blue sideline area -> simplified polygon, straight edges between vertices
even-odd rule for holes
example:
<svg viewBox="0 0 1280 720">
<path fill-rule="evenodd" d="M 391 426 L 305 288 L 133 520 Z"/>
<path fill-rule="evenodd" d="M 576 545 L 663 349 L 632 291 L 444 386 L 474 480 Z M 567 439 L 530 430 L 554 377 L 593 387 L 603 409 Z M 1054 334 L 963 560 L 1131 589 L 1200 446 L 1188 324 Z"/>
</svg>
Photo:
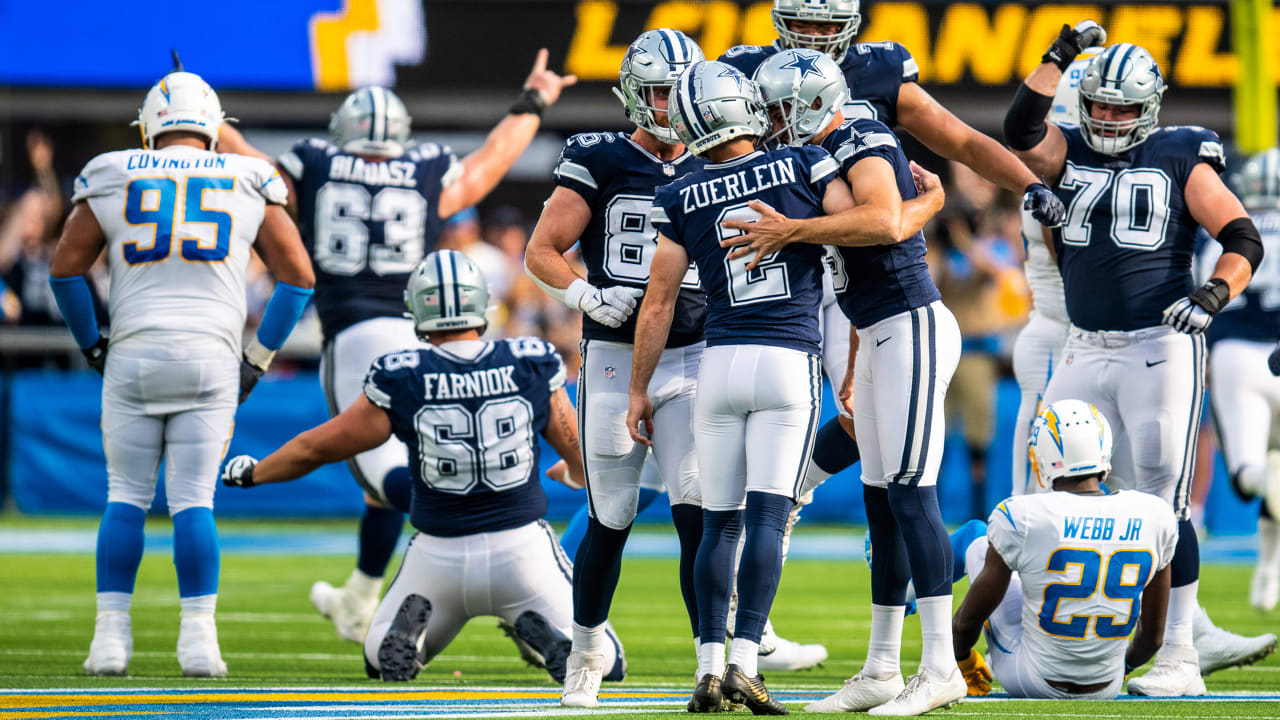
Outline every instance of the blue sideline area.
<svg viewBox="0 0 1280 720">
<path fill-rule="evenodd" d="M 41 514 L 99 514 L 106 503 L 106 472 L 100 431 L 101 379 L 94 372 L 58 373 L 35 371 L 12 374 L 8 379 L 10 399 L 6 421 L 9 448 L 8 489 L 21 512 Z M 292 377 L 264 379 L 238 413 L 227 457 L 244 454 L 262 457 L 302 431 L 327 419 L 324 399 L 314 373 Z M 219 486 L 215 502 L 219 516 L 357 516 L 362 510 L 362 495 L 342 464 L 328 466 L 298 481 L 246 491 Z M 1018 396 L 1017 385 L 1008 379 L 998 387 L 997 440 L 988 454 L 987 508 L 1008 494 L 1011 452 L 1009 439 L 1016 416 Z M 816 501 L 804 512 L 807 522 L 866 522 L 856 465 L 818 488 Z M 1219 534 L 1254 533 L 1257 507 L 1243 504 L 1232 493 L 1220 459 L 1205 515 L 1209 531 Z M 970 506 L 967 461 L 962 439 L 950 437 L 940 485 L 940 498 L 945 521 L 956 524 L 965 521 Z M 548 520 L 567 521 L 586 497 L 552 481 L 543 481 L 550 500 Z M 641 516 L 641 522 L 671 522 L 667 503 L 658 501 Z M 824 422 L 836 413 L 829 387 L 824 392 Z M 540 461 L 544 471 L 557 457 L 544 442 Z M 152 511 L 165 512 L 164 491 L 161 483 Z"/>
</svg>

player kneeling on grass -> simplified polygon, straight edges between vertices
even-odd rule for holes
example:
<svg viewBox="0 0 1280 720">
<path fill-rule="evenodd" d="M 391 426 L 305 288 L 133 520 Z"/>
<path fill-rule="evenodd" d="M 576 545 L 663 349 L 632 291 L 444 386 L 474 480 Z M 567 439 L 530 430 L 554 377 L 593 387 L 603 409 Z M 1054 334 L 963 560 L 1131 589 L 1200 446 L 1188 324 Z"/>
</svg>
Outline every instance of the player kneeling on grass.
<svg viewBox="0 0 1280 720">
<path fill-rule="evenodd" d="M 967 546 L 964 563 L 972 584 L 953 620 L 954 648 L 971 696 L 988 694 L 992 675 L 1013 697 L 1108 700 L 1116 698 L 1127 674 L 1151 659 L 1162 644 L 1171 573 L 1169 566 L 1178 538 L 1178 525 L 1169 504 L 1154 495 L 1128 490 L 1109 493 L 1101 486 L 1111 469 L 1112 434 L 1107 420 L 1091 405 L 1079 400 L 1062 400 L 1049 405 L 1034 421 L 1029 445 L 1033 468 L 1054 492 L 1010 497 L 991 513 L 987 533 Z M 990 669 L 972 645 L 985 629 Z M 1127 647 L 1118 641 L 1134 635 Z"/>
<path fill-rule="evenodd" d="M 417 335 L 431 346 L 386 354 L 372 364 L 361 395 L 337 417 L 300 435 L 260 462 L 244 455 L 232 459 L 223 470 L 223 483 L 245 487 L 297 478 L 325 464 L 340 461 L 385 443 L 393 433 L 408 446 L 413 483 L 410 520 L 418 532 L 409 543 L 401 568 L 376 611 L 363 647 L 368 675 L 390 681 L 412 680 L 431 658 L 439 654 L 473 616 L 494 615 L 514 626 L 517 638 L 533 651 L 555 681 L 563 683 L 572 627 L 571 569 L 549 525 L 541 520 L 548 503 L 537 474 L 540 432 L 565 460 L 550 472 L 576 488 L 583 473 L 575 412 L 564 389 L 565 368 L 551 344 L 534 337 L 482 341 L 490 292 L 479 269 L 460 252 L 444 250 L 428 255 L 411 274 L 405 296 Z M 618 681 L 625 676 L 625 659 L 618 639 L 609 627 L 604 679 Z"/>
</svg>

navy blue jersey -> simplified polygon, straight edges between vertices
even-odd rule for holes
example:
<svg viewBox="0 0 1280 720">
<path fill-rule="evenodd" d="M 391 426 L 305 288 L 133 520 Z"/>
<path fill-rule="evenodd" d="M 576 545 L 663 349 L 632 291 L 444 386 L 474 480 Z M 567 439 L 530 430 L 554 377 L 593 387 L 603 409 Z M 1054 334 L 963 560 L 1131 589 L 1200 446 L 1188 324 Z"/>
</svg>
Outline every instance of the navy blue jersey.
<svg viewBox="0 0 1280 720">
<path fill-rule="evenodd" d="M 884 319 L 939 300 L 940 294 L 933 281 L 925 261 L 926 244 L 922 232 L 897 244 L 862 247 L 836 247 L 846 281 L 842 290 L 838 290 L 837 299 L 844 314 L 858 327 L 868 327 Z M 840 163 L 840 175 L 845 178 L 853 166 L 865 158 L 878 157 L 888 162 L 894 169 L 898 189 L 904 201 L 917 197 L 914 180 L 906 157 L 896 137 L 885 123 L 869 119 L 854 119 L 847 121 L 825 137 L 821 145 Z"/>
<path fill-rule="evenodd" d="M 917 63 L 906 48 L 898 43 L 885 41 L 857 43 L 850 47 L 840 65 L 850 92 L 850 98 L 843 109 L 845 117 L 877 119 L 892 128 L 897 125 L 897 107 L 899 90 L 904 83 L 916 82 L 919 74 Z M 762 46 L 740 45 L 730 49 L 717 59 L 738 69 L 748 77 L 753 77 L 756 70 L 765 59 L 781 51 L 780 44 L 776 40 L 772 45 Z"/>
<path fill-rule="evenodd" d="M 591 209 L 591 219 L 579 241 L 583 260 L 587 267 L 589 282 L 598 287 L 622 285 L 646 289 L 657 233 L 649 219 L 654 189 L 688 173 L 701 169 L 705 163 L 687 152 L 668 164 L 636 144 L 622 132 L 576 134 L 567 141 L 554 172 L 555 183 L 578 193 Z M 682 286 L 666 347 L 682 347 L 702 340 L 706 296 L 699 284 L 696 270 L 691 267 Z M 634 314 L 619 328 L 608 328 L 583 313 L 583 338 L 633 344 L 636 319 Z"/>
<path fill-rule="evenodd" d="M 448 537 L 516 528 L 542 518 L 548 503 L 539 478 L 539 436 L 548 424 L 551 395 L 564 386 L 566 369 L 552 345 L 533 336 L 487 342 L 474 358 L 461 356 L 442 346 L 388 353 L 374 362 L 365 380 L 364 393 L 371 402 L 388 413 L 394 434 L 409 448 L 409 466 L 414 479 L 410 519 L 414 527 L 427 534 Z"/>
<path fill-rule="evenodd" d="M 1264 245 L 1263 259 L 1245 290 L 1225 306 L 1215 317 L 1206 334 L 1210 345 L 1221 340 L 1234 339 L 1271 343 L 1280 338 L 1280 210 L 1253 211 L 1249 214 L 1258 229 Z M 1211 276 L 1214 264 L 1222 251 L 1221 245 L 1205 234 L 1206 246 L 1199 256 L 1204 263 L 1204 278 Z"/>
<path fill-rule="evenodd" d="M 1199 126 L 1155 128 L 1145 142 L 1123 153 L 1108 155 L 1095 152 L 1085 141 L 1078 126 L 1061 125 L 1067 144 L 1065 168 L 1055 190 L 1068 209 L 1063 226 L 1054 232 L 1070 321 L 1082 329 L 1126 331 L 1161 325 L 1163 309 L 1192 291 L 1191 265 L 1198 225 L 1186 206 L 1184 190 L 1193 167 L 1204 161 L 1220 172 L 1224 169 L 1223 148 L 1216 134 Z"/>
<path fill-rule="evenodd" d="M 684 247 L 695 264 L 707 294 L 706 342 L 708 346 L 750 344 L 778 346 L 819 354 L 821 341 L 817 321 L 822 299 L 823 248 L 819 245 L 793 244 L 767 257 L 755 270 L 746 270 L 751 254 L 731 262 L 727 258 L 730 249 L 719 247 L 720 240 L 738 233 L 720 227 L 725 219 L 754 220 L 759 215 L 746 206 L 749 200 L 760 200 L 789 218 L 807 218 L 823 214 L 822 201 L 827 184 L 837 175 L 837 164 L 824 149 L 814 146 L 757 151 L 724 163 L 712 164 L 656 190 L 652 218 L 659 231 Z"/>
<path fill-rule="evenodd" d="M 449 148 L 429 143 L 416 146 L 398 158 L 374 162 L 344 152 L 324 140 L 301 140 L 278 160 L 294 182 L 297 200 L 297 217 L 302 239 L 312 258 L 316 276 L 314 300 L 326 341 L 350 325 L 375 317 L 400 317 L 404 314 L 403 292 L 410 272 L 427 253 L 434 251 L 444 222 L 437 213 L 439 193 L 461 174 L 461 165 Z"/>
</svg>

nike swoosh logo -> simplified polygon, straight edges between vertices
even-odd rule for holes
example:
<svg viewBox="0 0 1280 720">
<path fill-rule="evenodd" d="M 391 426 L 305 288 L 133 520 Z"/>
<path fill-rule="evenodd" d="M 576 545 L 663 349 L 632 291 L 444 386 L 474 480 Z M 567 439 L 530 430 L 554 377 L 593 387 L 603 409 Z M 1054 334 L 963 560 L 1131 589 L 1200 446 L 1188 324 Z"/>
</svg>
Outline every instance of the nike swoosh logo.
<svg viewBox="0 0 1280 720">
<path fill-rule="evenodd" d="M 1146 361 L 1146 366 L 1149 368 L 1167 362 L 1167 360 L 1161 360 L 1156 362 Z"/>
<path fill-rule="evenodd" d="M 876 342 L 876 346 L 878 347 L 889 341 L 891 338 L 891 336 L 885 338 L 881 340 L 877 340 Z"/>
</svg>

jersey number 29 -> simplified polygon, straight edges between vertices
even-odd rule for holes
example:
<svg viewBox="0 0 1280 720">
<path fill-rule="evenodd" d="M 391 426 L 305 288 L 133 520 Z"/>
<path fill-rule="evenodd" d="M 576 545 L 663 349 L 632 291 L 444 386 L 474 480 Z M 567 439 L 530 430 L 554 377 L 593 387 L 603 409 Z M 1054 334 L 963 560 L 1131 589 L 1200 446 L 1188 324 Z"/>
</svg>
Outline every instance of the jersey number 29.
<svg viewBox="0 0 1280 720">
<path fill-rule="evenodd" d="M 1075 639 L 1085 639 L 1091 620 L 1097 637 L 1103 639 L 1127 638 L 1136 624 L 1139 614 L 1139 599 L 1153 568 L 1152 552 L 1145 550 L 1118 550 L 1110 554 L 1103 574 L 1103 557 L 1097 550 L 1078 548 L 1059 548 L 1050 555 L 1047 565 L 1047 572 L 1067 574 L 1072 566 L 1080 567 L 1079 581 L 1048 584 L 1044 590 L 1044 599 L 1038 616 L 1040 628 L 1050 635 Z M 1100 582 L 1105 599 L 1130 602 L 1125 621 L 1117 621 L 1116 615 L 1071 615 L 1066 622 L 1058 621 L 1060 601 L 1088 600 L 1098 592 Z"/>
</svg>

